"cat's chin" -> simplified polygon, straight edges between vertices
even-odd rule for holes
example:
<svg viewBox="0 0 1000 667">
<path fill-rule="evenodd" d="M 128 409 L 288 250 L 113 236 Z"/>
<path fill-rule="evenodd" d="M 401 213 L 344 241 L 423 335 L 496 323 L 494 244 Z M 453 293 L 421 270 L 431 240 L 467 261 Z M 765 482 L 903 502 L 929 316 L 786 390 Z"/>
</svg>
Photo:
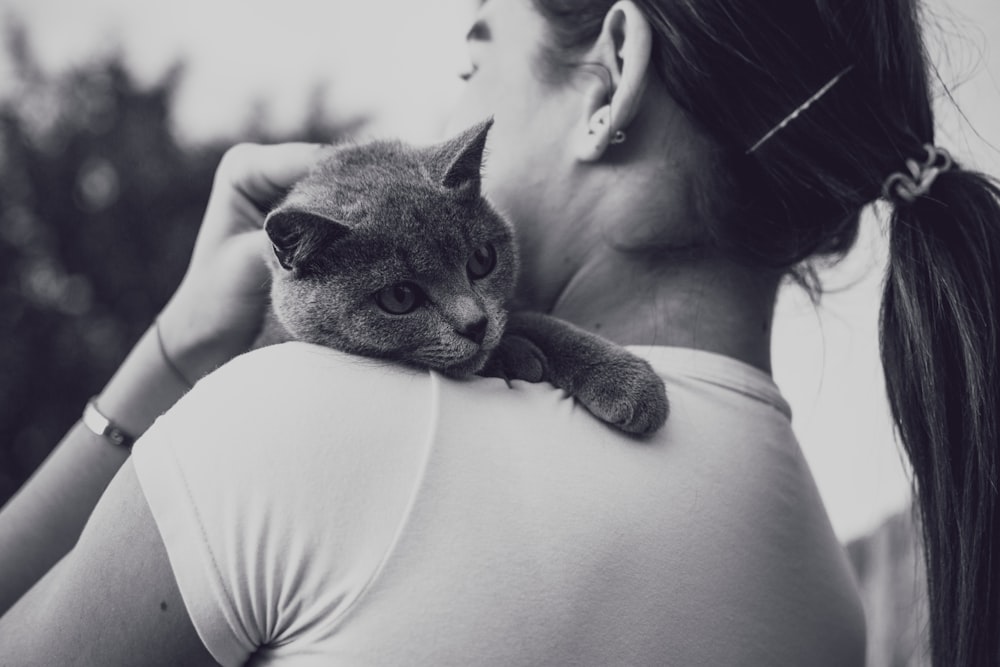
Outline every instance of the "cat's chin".
<svg viewBox="0 0 1000 667">
<path fill-rule="evenodd" d="M 484 367 L 493 349 L 481 348 L 472 356 L 464 360 L 446 367 L 438 367 L 438 372 L 450 377 L 460 378 L 474 375 Z"/>
</svg>

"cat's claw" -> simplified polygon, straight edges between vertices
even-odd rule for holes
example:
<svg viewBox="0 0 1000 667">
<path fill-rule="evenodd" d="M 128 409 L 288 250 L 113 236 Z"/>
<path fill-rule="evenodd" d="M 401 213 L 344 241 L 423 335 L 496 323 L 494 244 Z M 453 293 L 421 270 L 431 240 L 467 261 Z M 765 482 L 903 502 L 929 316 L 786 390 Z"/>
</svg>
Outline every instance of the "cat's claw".
<svg viewBox="0 0 1000 667">
<path fill-rule="evenodd" d="M 632 356 L 619 358 L 591 369 L 575 392 L 575 397 L 595 416 L 625 432 L 637 435 L 648 435 L 662 427 L 669 415 L 669 404 L 663 382 L 646 361 Z"/>
</svg>

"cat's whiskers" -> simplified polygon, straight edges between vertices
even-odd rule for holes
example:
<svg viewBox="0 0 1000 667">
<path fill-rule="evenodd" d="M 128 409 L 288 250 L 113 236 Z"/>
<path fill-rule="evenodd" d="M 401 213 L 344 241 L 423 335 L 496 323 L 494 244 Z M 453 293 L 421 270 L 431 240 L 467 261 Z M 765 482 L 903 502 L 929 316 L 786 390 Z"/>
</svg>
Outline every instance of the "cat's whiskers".
<svg viewBox="0 0 1000 667">
<path fill-rule="evenodd" d="M 476 344 L 468 340 L 456 341 L 446 341 L 438 339 L 429 341 L 427 345 L 421 346 L 410 355 L 410 359 L 434 369 L 442 371 L 447 371 L 468 366 L 473 368 L 467 372 L 472 374 L 484 363 L 489 354 L 496 345 L 496 341 L 487 341 L 483 344 Z"/>
</svg>

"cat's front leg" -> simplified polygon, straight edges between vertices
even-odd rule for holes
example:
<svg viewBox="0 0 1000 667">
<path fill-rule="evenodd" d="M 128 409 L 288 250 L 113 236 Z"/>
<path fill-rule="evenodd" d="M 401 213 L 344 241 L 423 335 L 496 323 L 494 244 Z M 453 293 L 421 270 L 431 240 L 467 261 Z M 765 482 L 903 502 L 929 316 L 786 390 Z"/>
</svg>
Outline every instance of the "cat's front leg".
<svg viewBox="0 0 1000 667">
<path fill-rule="evenodd" d="M 518 367 L 531 367 L 531 359 L 518 360 L 520 354 L 528 354 L 537 358 L 533 365 L 542 373 L 542 379 L 568 392 L 598 418 L 626 432 L 641 435 L 652 433 L 664 424 L 669 412 L 669 405 L 663 382 L 648 363 L 620 346 L 557 318 L 533 312 L 516 312 L 510 314 L 504 338 L 519 342 L 508 345 L 509 349 L 500 353 L 514 358 Z"/>
<path fill-rule="evenodd" d="M 506 330 L 498 345 L 491 353 L 487 361 L 478 374 L 485 377 L 496 377 L 504 379 L 509 385 L 511 380 L 522 380 L 533 383 L 541 382 L 547 377 L 547 367 L 545 355 L 534 343 L 523 337 L 511 334 Z"/>
</svg>

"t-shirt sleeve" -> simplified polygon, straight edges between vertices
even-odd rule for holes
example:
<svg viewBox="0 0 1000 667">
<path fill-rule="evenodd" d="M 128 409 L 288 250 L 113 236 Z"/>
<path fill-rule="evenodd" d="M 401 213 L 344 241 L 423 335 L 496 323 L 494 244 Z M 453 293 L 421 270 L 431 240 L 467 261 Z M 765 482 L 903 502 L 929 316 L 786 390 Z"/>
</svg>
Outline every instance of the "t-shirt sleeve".
<svg viewBox="0 0 1000 667">
<path fill-rule="evenodd" d="M 213 517 L 204 517 L 204 506 L 198 494 L 193 492 L 174 446 L 176 442 L 190 443 L 200 438 L 185 427 L 180 407 L 176 412 L 159 420 L 135 446 L 133 456 L 135 470 L 167 551 L 172 568 L 190 617 L 202 641 L 217 662 L 223 665 L 242 665 L 261 641 L 261 628 L 255 624 L 252 616 L 235 600 L 232 584 L 220 569 L 214 546 L 208 536 L 206 523 L 214 523 Z"/>
<path fill-rule="evenodd" d="M 132 462 L 162 538 L 181 593 L 194 626 L 209 652 L 223 665 L 242 665 L 258 647 L 280 645 L 301 639 L 321 625 L 335 623 L 362 593 L 382 562 L 408 506 L 430 428 L 429 376 L 302 344 L 287 344 L 245 355 L 207 377 L 152 426 L 135 446 Z"/>
</svg>

